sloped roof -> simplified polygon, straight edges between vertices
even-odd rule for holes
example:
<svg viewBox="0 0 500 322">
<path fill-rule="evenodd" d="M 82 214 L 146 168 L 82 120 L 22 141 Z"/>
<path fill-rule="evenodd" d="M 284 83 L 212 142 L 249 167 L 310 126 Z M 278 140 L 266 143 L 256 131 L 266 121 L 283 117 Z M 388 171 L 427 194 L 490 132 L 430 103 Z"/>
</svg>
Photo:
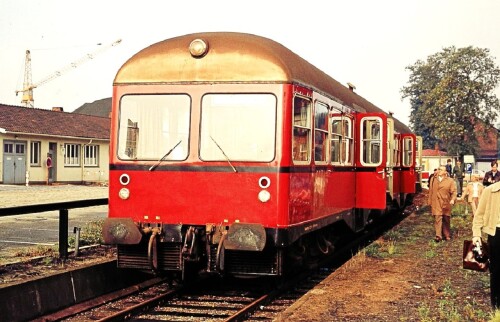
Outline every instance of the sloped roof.
<svg viewBox="0 0 500 322">
<path fill-rule="evenodd" d="M 0 104 L 0 128 L 4 128 L 7 132 L 20 133 L 28 133 L 45 135 L 85 138 L 102 139 L 109 140 L 110 136 L 110 119 L 107 117 L 102 117 L 55 111 Z"/>
<path fill-rule="evenodd" d="M 105 117 L 110 117 L 111 107 L 112 102 L 111 98 L 105 98 L 103 99 L 97 100 L 91 103 L 86 103 L 81 106 L 72 112 L 74 113 L 90 115 Z"/>
<path fill-rule="evenodd" d="M 448 156 L 448 153 L 445 151 L 440 151 L 433 149 L 426 149 L 422 150 L 422 155 L 423 157 L 440 156 Z"/>
</svg>

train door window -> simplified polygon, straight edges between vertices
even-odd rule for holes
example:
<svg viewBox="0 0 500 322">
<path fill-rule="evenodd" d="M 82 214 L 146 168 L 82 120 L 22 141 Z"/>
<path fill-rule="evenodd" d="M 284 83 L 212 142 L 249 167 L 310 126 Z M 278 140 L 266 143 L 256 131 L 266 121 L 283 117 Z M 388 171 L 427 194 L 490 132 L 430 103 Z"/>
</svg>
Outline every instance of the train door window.
<svg viewBox="0 0 500 322">
<path fill-rule="evenodd" d="M 393 140 L 394 149 L 393 152 L 393 164 L 396 166 L 400 166 L 400 145 L 398 137 L 396 136 Z"/>
<path fill-rule="evenodd" d="M 123 160 L 151 160 L 178 161 L 187 159 L 189 143 L 189 137 L 191 100 L 189 96 L 184 94 L 172 94 L 168 95 L 126 95 L 121 98 L 120 107 L 120 118 L 118 138 L 118 157 Z"/>
<path fill-rule="evenodd" d="M 319 102 L 315 102 L 315 124 L 314 159 L 317 162 L 327 162 L 328 140 L 328 108 L 326 104 Z"/>
<path fill-rule="evenodd" d="M 413 165 L 413 138 L 411 137 L 404 137 L 403 140 L 403 161 L 402 165 L 405 167 L 408 167 Z"/>
<path fill-rule="evenodd" d="M 351 119 L 340 113 L 340 112 L 331 114 L 331 160 L 333 164 L 337 164 L 344 165 L 352 163 L 352 147 L 353 143 L 352 124 Z"/>
<path fill-rule="evenodd" d="M 361 158 L 361 163 L 365 166 L 377 166 L 381 164 L 382 158 L 382 120 L 378 117 L 366 117 L 361 119 L 361 140 L 360 144 L 362 145 L 361 150 L 362 155 Z"/>
<path fill-rule="evenodd" d="M 293 160 L 297 162 L 306 162 L 310 160 L 311 126 L 311 101 L 307 99 L 298 96 L 294 98 L 293 115 L 293 135 L 292 150 Z"/>
<path fill-rule="evenodd" d="M 200 142 L 200 158 L 205 161 L 227 161 L 271 162 L 275 157 L 277 101 L 276 95 L 268 94 L 230 93 L 232 94 L 207 94 L 202 97 Z"/>
</svg>

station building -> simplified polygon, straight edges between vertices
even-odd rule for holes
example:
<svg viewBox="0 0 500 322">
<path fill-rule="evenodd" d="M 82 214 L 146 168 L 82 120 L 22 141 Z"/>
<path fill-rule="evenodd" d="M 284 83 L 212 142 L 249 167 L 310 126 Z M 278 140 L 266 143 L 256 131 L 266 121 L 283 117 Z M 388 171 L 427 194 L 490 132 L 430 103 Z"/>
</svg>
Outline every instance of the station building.
<svg viewBox="0 0 500 322">
<path fill-rule="evenodd" d="M 109 152 L 110 118 L 106 117 L 64 112 L 61 107 L 48 110 L 0 104 L 0 184 L 27 184 L 73 183 L 78 184 L 95 183 L 106 184 L 109 176 Z"/>
</svg>

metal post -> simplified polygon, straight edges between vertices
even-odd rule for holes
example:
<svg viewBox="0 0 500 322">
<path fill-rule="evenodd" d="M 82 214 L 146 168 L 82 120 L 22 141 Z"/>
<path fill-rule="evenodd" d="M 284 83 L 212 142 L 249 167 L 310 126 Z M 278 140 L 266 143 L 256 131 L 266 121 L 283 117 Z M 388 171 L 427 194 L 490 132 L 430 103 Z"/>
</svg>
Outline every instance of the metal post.
<svg viewBox="0 0 500 322">
<path fill-rule="evenodd" d="M 75 247 L 74 256 L 77 257 L 79 256 L 79 248 L 80 234 L 81 228 L 79 227 L 74 227 L 73 233 L 74 232 L 76 234 L 75 237 Z"/>
<path fill-rule="evenodd" d="M 59 212 L 59 257 L 64 260 L 67 259 L 68 255 L 68 210 L 66 209 L 60 209 Z"/>
</svg>

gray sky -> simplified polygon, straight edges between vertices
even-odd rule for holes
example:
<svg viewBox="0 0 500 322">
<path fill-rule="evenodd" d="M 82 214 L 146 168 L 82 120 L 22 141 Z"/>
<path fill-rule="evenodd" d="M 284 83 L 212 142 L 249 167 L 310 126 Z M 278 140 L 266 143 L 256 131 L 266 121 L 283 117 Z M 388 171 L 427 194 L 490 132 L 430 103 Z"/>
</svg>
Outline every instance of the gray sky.
<svg viewBox="0 0 500 322">
<path fill-rule="evenodd" d="M 409 101 L 401 101 L 400 90 L 407 83 L 409 74 L 404 68 L 450 46 L 462 47 L 471 46 L 490 49 L 490 54 L 500 66 L 500 0 L 382 0 L 324 1 L 315 0 L 301 1 L 260 0 L 248 1 L 182 1 L 150 0 L 140 1 L 89 0 L 81 2 L 62 0 L 1 0 L 0 8 L 0 104 L 20 105 L 21 96 L 15 96 L 15 90 L 23 87 L 25 51 L 30 49 L 32 61 L 32 79 L 35 83 L 88 54 L 99 49 L 98 43 L 106 45 L 122 38 L 122 43 L 34 90 L 35 107 L 49 109 L 53 106 L 62 106 L 68 113 L 85 103 L 111 96 L 113 79 L 121 65 L 137 51 L 158 41 L 190 33 L 210 31 L 227 31 L 251 33 L 272 39 L 284 45 L 343 84 L 350 82 L 356 86 L 357 93 L 386 111 L 392 111 L 398 119 L 407 124 L 409 115 Z M 500 98 L 500 89 L 495 92 Z"/>
</svg>

